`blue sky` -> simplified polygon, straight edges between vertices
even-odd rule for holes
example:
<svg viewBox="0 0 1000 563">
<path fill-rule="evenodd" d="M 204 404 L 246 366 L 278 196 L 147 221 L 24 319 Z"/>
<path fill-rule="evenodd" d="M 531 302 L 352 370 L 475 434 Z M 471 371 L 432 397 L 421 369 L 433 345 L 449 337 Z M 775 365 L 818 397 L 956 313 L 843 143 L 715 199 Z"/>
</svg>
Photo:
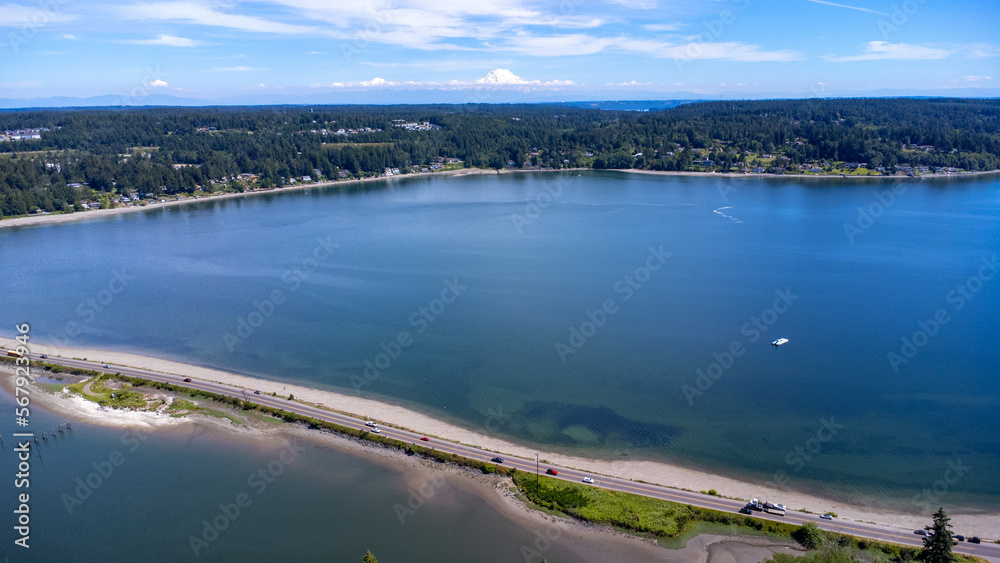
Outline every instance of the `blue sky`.
<svg viewBox="0 0 1000 563">
<path fill-rule="evenodd" d="M 875 93 L 887 89 L 941 94 L 940 90 L 976 88 L 989 93 L 1000 86 L 999 10 L 992 2 L 924 0 L 774 0 L 610 0 L 606 2 L 490 0 L 266 0 L 254 1 L 148 0 L 139 2 L 64 0 L 0 1 L 0 98 L 114 95 L 139 98 L 152 94 L 208 99 L 264 93 L 294 96 L 340 91 L 481 89 L 475 82 L 494 69 L 509 69 L 519 83 L 503 87 L 529 92 L 553 92 L 581 99 L 627 97 L 631 92 L 717 96 L 790 95 L 827 95 L 846 91 Z"/>
</svg>

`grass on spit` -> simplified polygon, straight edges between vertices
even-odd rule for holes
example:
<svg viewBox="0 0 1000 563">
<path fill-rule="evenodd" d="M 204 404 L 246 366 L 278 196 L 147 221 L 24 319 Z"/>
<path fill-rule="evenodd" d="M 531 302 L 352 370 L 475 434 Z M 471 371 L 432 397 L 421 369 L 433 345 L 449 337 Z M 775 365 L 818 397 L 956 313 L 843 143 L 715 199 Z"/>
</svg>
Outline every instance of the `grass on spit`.
<svg viewBox="0 0 1000 563">
<path fill-rule="evenodd" d="M 104 406 L 134 410 L 139 409 L 144 409 L 148 407 L 144 394 L 126 389 L 110 389 L 105 386 L 104 382 L 108 376 L 67 386 L 70 390 L 77 393 L 86 399 Z M 85 390 L 89 382 L 90 386 L 89 393 Z"/>
<path fill-rule="evenodd" d="M 881 563 L 903 563 L 916 560 L 920 549 L 819 530 L 812 522 L 802 526 L 753 518 L 739 514 L 699 508 L 647 497 L 538 476 L 538 488 L 533 474 L 440 451 L 430 447 L 412 444 L 367 431 L 344 426 L 219 394 L 115 374 L 110 376 L 129 383 L 134 387 L 146 386 L 186 394 L 192 398 L 204 397 L 238 409 L 245 415 L 294 423 L 303 423 L 311 428 L 327 430 L 400 449 L 410 455 L 418 455 L 440 462 L 461 465 L 486 473 L 511 476 L 519 494 L 531 504 L 552 514 L 564 515 L 593 523 L 606 524 L 625 531 L 656 538 L 664 547 L 681 548 L 690 538 L 702 533 L 767 536 L 775 540 L 795 541 L 811 550 L 805 558 L 775 556 L 774 563 L 847 563 L 860 560 Z M 983 561 L 973 557 L 956 554 L 956 560 L 963 562 Z"/>
<path fill-rule="evenodd" d="M 703 509 L 625 492 L 607 490 L 579 483 L 568 482 L 547 477 L 539 477 L 536 489 L 536 476 L 526 472 L 518 472 L 513 475 L 515 483 L 528 500 L 534 504 L 550 510 L 555 510 L 585 521 L 608 524 L 621 529 L 662 538 L 683 538 L 698 523 L 712 523 L 717 531 L 724 527 L 732 528 L 730 533 L 751 531 L 764 533 L 779 539 L 790 540 L 797 526 L 789 524 L 762 520 L 735 514 Z M 675 547 L 683 547 L 682 542 Z"/>
<path fill-rule="evenodd" d="M 567 482 L 547 477 L 539 477 L 537 489 L 535 476 L 525 472 L 519 472 L 514 475 L 514 482 L 532 503 L 549 509 L 560 511 L 583 520 L 603 523 L 641 533 L 647 533 L 657 536 L 673 536 L 680 533 L 691 518 L 690 511 L 683 505 L 617 491 L 611 491 L 581 484 Z"/>
</svg>

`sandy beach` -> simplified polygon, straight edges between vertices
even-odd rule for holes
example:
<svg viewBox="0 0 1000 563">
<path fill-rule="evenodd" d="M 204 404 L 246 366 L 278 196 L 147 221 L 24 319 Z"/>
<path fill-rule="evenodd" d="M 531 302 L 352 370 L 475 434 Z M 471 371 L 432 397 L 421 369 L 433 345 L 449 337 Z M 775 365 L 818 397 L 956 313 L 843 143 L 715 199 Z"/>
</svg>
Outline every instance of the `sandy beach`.
<svg viewBox="0 0 1000 563">
<path fill-rule="evenodd" d="M 407 178 L 432 177 L 460 177 L 469 175 L 568 172 L 594 169 L 586 168 L 571 168 L 567 169 L 504 169 L 500 170 L 476 169 L 463 169 L 440 172 L 320 182 L 234 193 L 188 197 L 181 200 L 174 199 L 143 206 L 124 207 L 59 214 L 35 215 L 0 219 L 0 228 L 36 226 L 107 217 L 121 214 L 172 207 L 201 202 L 250 197 L 281 192 L 299 191 L 332 186 L 343 186 Z M 925 174 L 918 177 L 886 176 L 799 175 L 795 174 L 781 175 L 757 173 L 739 174 L 733 173 L 660 171 L 628 169 L 609 171 L 658 176 L 668 176 L 713 177 L 722 180 L 732 180 L 743 178 L 831 179 L 836 180 L 850 179 L 899 180 L 919 180 L 923 178 L 957 178 L 1000 173 L 1000 171 L 969 172 L 950 174 Z"/>
<path fill-rule="evenodd" d="M 609 561 L 660 561 L 670 563 L 754 563 L 771 558 L 776 553 L 800 555 L 806 551 L 793 542 L 779 542 L 766 538 L 749 536 L 699 535 L 688 540 L 684 549 L 664 549 L 653 540 L 618 531 L 608 526 L 587 523 L 551 515 L 530 508 L 511 491 L 509 478 L 485 474 L 470 469 L 409 456 L 399 450 L 329 432 L 320 432 L 293 425 L 276 426 L 248 419 L 244 426 L 234 426 L 229 420 L 201 415 L 173 418 L 169 413 L 137 412 L 105 408 L 65 391 L 58 393 L 42 393 L 34 395 L 34 402 L 40 408 L 63 415 L 73 421 L 117 428 L 130 428 L 143 433 L 163 432 L 222 435 L 224 439 L 249 445 L 268 446 L 279 449 L 294 441 L 302 441 L 319 447 L 328 448 L 386 466 L 401 473 L 414 491 L 431 480 L 472 495 L 524 529 L 545 533 L 553 541 L 574 553 L 574 560 L 583 563 L 601 563 Z M 8 393 L 12 392 L 12 377 L 1 377 L 0 386 Z M 0 364 L 0 375 L 13 375 L 13 364 Z M 84 376 L 68 376 L 83 381 Z"/>
<path fill-rule="evenodd" d="M 446 440 L 479 446 L 509 456 L 533 459 L 539 450 L 492 436 L 486 428 L 474 429 L 460 427 L 403 407 L 348 395 L 291 384 L 271 382 L 266 380 L 157 358 L 127 353 L 79 348 L 63 348 L 32 343 L 31 352 L 127 366 L 228 384 L 251 390 L 258 389 L 265 393 L 294 394 L 297 400 L 426 434 Z M 829 511 L 837 513 L 841 519 L 876 523 L 910 530 L 923 527 L 927 523 L 925 517 L 850 505 L 800 493 L 778 490 L 709 473 L 652 461 L 615 461 L 588 459 L 542 450 L 539 457 L 553 463 L 601 474 L 696 491 L 714 489 L 722 496 L 737 498 L 781 498 L 790 510 L 803 509 L 817 513 Z M 954 528 L 989 539 L 1000 530 L 1000 513 L 984 514 L 957 514 L 950 514 Z M 0 345 L 10 348 L 17 345 L 11 338 L 0 338 Z M 107 423 L 118 424 L 121 413 L 107 416 Z"/>
</svg>

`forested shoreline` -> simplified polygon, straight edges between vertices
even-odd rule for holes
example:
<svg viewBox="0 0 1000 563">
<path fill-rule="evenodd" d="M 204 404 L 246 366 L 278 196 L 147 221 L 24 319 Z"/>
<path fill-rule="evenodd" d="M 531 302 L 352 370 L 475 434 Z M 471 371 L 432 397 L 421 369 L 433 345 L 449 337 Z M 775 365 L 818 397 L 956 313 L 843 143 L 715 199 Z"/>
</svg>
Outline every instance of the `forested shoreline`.
<svg viewBox="0 0 1000 563">
<path fill-rule="evenodd" d="M 668 170 L 728 173 L 884 175 L 1000 170 L 1000 100 L 968 99 L 836 99 L 698 102 L 652 112 L 611 111 L 551 105 L 310 106 L 29 110 L 0 113 L 0 217 L 40 212 L 71 212 L 86 208 L 138 205 L 151 198 L 278 187 L 307 182 L 429 172 L 456 167 L 535 169 L 575 168 Z"/>
</svg>

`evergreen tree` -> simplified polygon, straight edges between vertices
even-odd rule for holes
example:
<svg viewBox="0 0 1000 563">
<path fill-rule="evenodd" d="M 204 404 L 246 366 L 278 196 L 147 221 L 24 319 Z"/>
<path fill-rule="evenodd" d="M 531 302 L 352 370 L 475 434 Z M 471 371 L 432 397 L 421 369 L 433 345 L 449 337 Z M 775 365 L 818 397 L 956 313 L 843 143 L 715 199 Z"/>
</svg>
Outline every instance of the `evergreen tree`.
<svg viewBox="0 0 1000 563">
<path fill-rule="evenodd" d="M 950 519 L 942 508 L 933 514 L 933 525 L 925 528 L 933 534 L 924 538 L 924 546 L 920 554 L 920 560 L 929 563 L 950 563 L 955 560 L 951 550 L 954 543 L 950 526 Z"/>
<path fill-rule="evenodd" d="M 368 550 L 363 559 L 363 563 L 378 563 L 377 558 Z"/>
</svg>

